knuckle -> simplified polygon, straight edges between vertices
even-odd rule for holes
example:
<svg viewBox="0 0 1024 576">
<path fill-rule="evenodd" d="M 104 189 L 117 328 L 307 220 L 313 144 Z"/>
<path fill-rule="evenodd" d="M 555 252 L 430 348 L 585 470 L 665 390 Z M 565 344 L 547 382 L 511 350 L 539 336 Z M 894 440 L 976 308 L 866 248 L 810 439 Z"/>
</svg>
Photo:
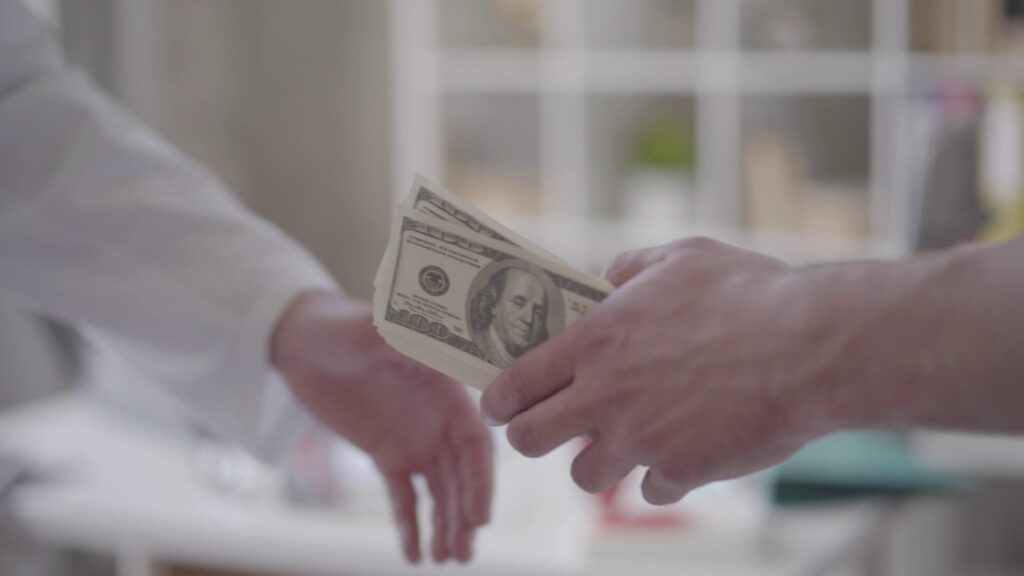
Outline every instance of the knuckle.
<svg viewBox="0 0 1024 576">
<path fill-rule="evenodd" d="M 699 262 L 708 254 L 720 248 L 724 244 L 707 236 L 695 236 L 677 240 L 667 247 L 667 253 L 665 259 L 667 263 L 683 263 L 689 265 Z"/>
<path fill-rule="evenodd" d="M 501 389 L 503 393 L 502 400 L 506 406 L 516 411 L 522 408 L 527 398 L 526 390 L 527 386 L 527 381 L 525 373 L 519 364 L 514 363 L 506 369 L 505 374 L 506 378 L 504 387 Z"/>
<path fill-rule="evenodd" d="M 621 424 L 621 419 L 624 406 L 628 401 L 625 394 L 620 387 L 613 384 L 604 386 L 594 395 L 593 401 L 596 412 L 600 416 L 607 426 L 615 426 Z"/>
<path fill-rule="evenodd" d="M 503 373 L 500 380 L 491 385 L 484 394 L 483 403 L 487 411 L 503 420 L 507 420 L 523 409 L 526 396 L 525 391 L 525 378 L 521 368 L 516 364 L 512 364 Z"/>
<path fill-rule="evenodd" d="M 617 336 L 616 331 L 606 329 L 598 323 L 592 322 L 590 329 L 582 333 L 580 339 L 580 346 L 584 351 L 587 357 L 592 358 L 601 358 L 615 347 Z"/>
<path fill-rule="evenodd" d="M 705 452 L 703 453 L 696 453 L 682 457 L 666 458 L 663 464 L 658 466 L 661 476 L 667 481 L 675 485 L 686 486 L 700 483 L 700 479 L 713 477 L 717 462 L 717 458 Z"/>
<path fill-rule="evenodd" d="M 655 459 L 655 452 L 651 449 L 650 444 L 639 431 L 632 428 L 625 428 L 619 432 L 619 445 L 622 452 L 628 454 L 637 462 L 644 465 L 652 463 Z"/>
<path fill-rule="evenodd" d="M 631 266 L 636 259 L 642 252 L 640 251 L 628 251 L 617 254 L 612 258 L 607 267 L 607 271 L 611 273 L 620 271 Z"/>
<path fill-rule="evenodd" d="M 603 378 L 594 378 L 592 386 L 592 391 L 585 400 L 599 417 L 604 426 L 613 429 L 618 441 L 630 445 L 636 435 L 633 430 L 630 416 L 635 399 L 634 392 L 629 386 L 624 384 L 630 381 L 624 378 L 616 371 L 612 371 Z"/>
<path fill-rule="evenodd" d="M 722 246 L 721 242 L 709 237 L 700 235 L 683 238 L 678 240 L 673 243 L 673 248 L 684 251 L 697 252 L 697 253 L 711 250 Z"/>
<path fill-rule="evenodd" d="M 623 325 L 631 317 L 636 317 L 644 314 L 640 306 L 624 306 L 600 317 L 596 316 L 592 319 L 585 317 L 584 321 L 591 320 L 579 334 L 578 348 L 589 362 L 607 366 L 607 360 L 615 358 L 621 358 L 623 352 L 630 350 L 632 342 L 636 335 L 632 330 L 624 329 Z"/>
</svg>

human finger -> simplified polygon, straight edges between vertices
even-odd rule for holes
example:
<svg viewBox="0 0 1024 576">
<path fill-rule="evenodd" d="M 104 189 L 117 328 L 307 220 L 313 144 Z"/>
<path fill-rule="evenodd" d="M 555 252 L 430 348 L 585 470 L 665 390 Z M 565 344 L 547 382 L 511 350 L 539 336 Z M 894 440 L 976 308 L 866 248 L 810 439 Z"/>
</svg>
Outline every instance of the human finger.
<svg viewBox="0 0 1024 576">
<path fill-rule="evenodd" d="M 417 497 L 410 478 L 407 474 L 388 474 L 386 478 L 386 484 L 392 506 L 394 520 L 399 531 L 402 549 L 408 561 L 415 564 L 421 562 L 421 553 L 419 543 L 419 532 L 416 507 Z"/>
<path fill-rule="evenodd" d="M 444 536 L 447 557 L 462 561 L 468 547 L 468 534 L 469 526 L 462 516 L 461 507 L 461 478 L 458 472 L 456 455 L 443 448 L 440 458 L 440 466 L 445 470 L 442 474 L 443 482 L 443 487 L 446 493 L 444 511 L 446 518 L 446 529 Z"/>
<path fill-rule="evenodd" d="M 625 283 L 647 268 L 665 259 L 668 253 L 665 246 L 630 251 L 618 254 L 608 263 L 603 273 L 603 277 L 614 286 L 618 287 Z"/>
<path fill-rule="evenodd" d="M 490 425 L 500 425 L 508 422 L 512 417 L 563 388 L 571 381 L 574 367 L 575 348 L 578 344 L 576 337 L 585 318 L 553 338 L 526 353 L 501 373 L 490 385 L 481 396 L 480 403 L 483 417 Z"/>
<path fill-rule="evenodd" d="M 458 450 L 458 471 L 463 489 L 460 500 L 462 504 L 462 515 L 465 522 L 472 526 L 482 526 L 490 521 L 494 482 L 493 443 L 490 435 L 484 429 L 474 433 Z"/>
<path fill-rule="evenodd" d="M 506 432 L 509 443 L 520 453 L 529 457 L 540 457 L 576 437 L 590 435 L 599 427 L 598 416 L 590 403 L 583 402 L 576 383 L 569 386 L 514 416 L 509 423 Z"/>
<path fill-rule="evenodd" d="M 653 467 L 646 472 L 641 484 L 641 491 L 644 499 L 649 503 L 655 505 L 664 505 L 678 502 L 692 489 L 702 484 L 701 482 L 694 483 L 690 480 L 682 482 L 667 477 L 660 469 Z"/>
<path fill-rule="evenodd" d="M 460 563 L 466 563 L 471 559 L 473 538 L 476 530 L 476 526 L 466 523 L 464 519 L 460 518 L 456 520 L 457 529 L 453 531 L 453 540 L 450 546 L 452 557 Z"/>
<path fill-rule="evenodd" d="M 691 490 L 710 482 L 728 477 L 728 468 L 735 452 L 729 442 L 709 440 L 709 434 L 701 434 L 700 430 L 692 429 L 689 434 L 678 438 L 673 451 L 674 456 L 651 464 L 641 483 L 642 496 L 648 502 L 657 506 L 677 502 Z"/>
<path fill-rule="evenodd" d="M 629 454 L 614 442 L 613 438 L 603 438 L 599 437 L 576 456 L 571 467 L 571 475 L 575 483 L 583 490 L 590 493 L 598 493 L 610 489 L 632 471 L 637 464 L 635 457 Z"/>
<path fill-rule="evenodd" d="M 606 267 L 604 274 L 605 279 L 617 287 L 621 286 L 645 270 L 674 256 L 685 254 L 698 255 L 725 248 L 732 250 L 736 249 L 711 238 L 699 236 L 694 236 L 676 240 L 661 246 L 622 253 L 613 258 Z M 758 254 L 758 258 L 764 258 Z"/>
<path fill-rule="evenodd" d="M 432 556 L 435 562 L 442 563 L 449 557 L 447 545 L 448 522 L 447 505 L 448 494 L 445 485 L 447 470 L 442 466 L 435 464 L 433 468 L 426 474 L 427 484 L 433 500 L 433 529 L 431 541 Z"/>
</svg>

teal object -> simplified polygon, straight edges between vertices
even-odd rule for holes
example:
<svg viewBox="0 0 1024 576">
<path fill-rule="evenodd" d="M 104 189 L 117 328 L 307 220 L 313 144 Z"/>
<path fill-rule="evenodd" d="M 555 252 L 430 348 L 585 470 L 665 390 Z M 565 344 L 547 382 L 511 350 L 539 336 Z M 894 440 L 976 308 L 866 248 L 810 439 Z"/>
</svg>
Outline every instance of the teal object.
<svg viewBox="0 0 1024 576">
<path fill-rule="evenodd" d="M 959 491 L 971 489 L 971 483 L 962 477 L 926 466 L 915 460 L 904 436 L 899 434 L 876 432 L 843 432 L 813 442 L 775 469 L 771 475 L 773 502 L 781 505 L 811 502 L 829 501 L 876 496 L 900 496 L 928 492 Z"/>
</svg>

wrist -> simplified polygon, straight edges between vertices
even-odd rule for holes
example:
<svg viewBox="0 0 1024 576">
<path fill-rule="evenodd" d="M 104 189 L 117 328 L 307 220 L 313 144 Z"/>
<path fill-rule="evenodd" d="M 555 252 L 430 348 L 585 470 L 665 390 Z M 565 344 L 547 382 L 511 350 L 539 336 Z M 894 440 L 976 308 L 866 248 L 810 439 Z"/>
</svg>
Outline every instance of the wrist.
<svg viewBox="0 0 1024 576">
<path fill-rule="evenodd" d="M 791 269 L 775 278 L 769 286 L 770 306 L 780 311 L 776 335 L 783 347 L 785 358 L 778 358 L 787 364 L 786 379 L 790 389 L 785 403 L 790 413 L 790 425 L 796 434 L 807 439 L 817 438 L 851 426 L 857 417 L 845 400 L 845 390 L 849 389 L 854 378 L 844 359 L 844 342 L 848 337 L 843 331 L 848 328 L 842 295 L 835 288 L 836 280 L 834 271 L 826 266 L 807 269 Z"/>
<path fill-rule="evenodd" d="M 338 331 L 357 324 L 363 324 L 370 313 L 368 304 L 349 299 L 337 293 L 320 290 L 312 290 L 298 293 L 279 318 L 270 338 L 269 358 L 271 365 L 286 375 L 293 367 L 304 363 L 304 359 L 317 352 L 318 347 L 330 342 L 337 342 Z"/>
<path fill-rule="evenodd" d="M 914 425 L 925 419 L 930 408 L 934 361 L 929 339 L 934 336 L 927 327 L 935 323 L 929 289 L 957 265 L 948 253 L 900 262 L 869 262 L 817 267 L 796 272 L 793 281 L 799 288 L 804 332 L 813 344 L 810 348 L 816 368 L 809 396 L 809 416 L 825 433 L 853 429 L 899 429 Z"/>
</svg>

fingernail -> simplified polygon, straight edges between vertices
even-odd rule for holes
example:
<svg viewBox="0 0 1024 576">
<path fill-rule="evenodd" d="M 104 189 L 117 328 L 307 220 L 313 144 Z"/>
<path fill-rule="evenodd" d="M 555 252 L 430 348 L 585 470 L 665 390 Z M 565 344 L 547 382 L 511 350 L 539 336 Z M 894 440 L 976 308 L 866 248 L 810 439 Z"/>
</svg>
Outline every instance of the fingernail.
<svg viewBox="0 0 1024 576">
<path fill-rule="evenodd" d="M 483 420 L 488 426 L 495 427 L 499 427 L 505 424 L 497 420 L 491 416 L 483 412 L 482 416 Z"/>
</svg>

